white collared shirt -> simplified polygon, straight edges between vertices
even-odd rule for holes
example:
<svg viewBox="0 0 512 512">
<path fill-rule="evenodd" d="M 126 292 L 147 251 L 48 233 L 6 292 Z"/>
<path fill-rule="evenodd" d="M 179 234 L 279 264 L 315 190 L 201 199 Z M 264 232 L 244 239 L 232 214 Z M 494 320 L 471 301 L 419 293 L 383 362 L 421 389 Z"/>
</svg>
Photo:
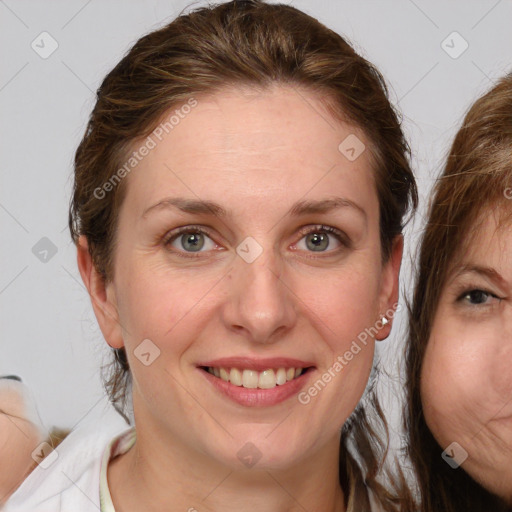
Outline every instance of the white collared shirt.
<svg viewBox="0 0 512 512">
<path fill-rule="evenodd" d="M 100 483 L 103 463 L 104 471 L 104 486 L 106 482 L 106 471 L 105 456 L 107 463 L 112 453 L 128 446 L 126 442 L 115 443 L 124 434 L 133 434 L 133 427 L 129 427 L 121 416 L 112 408 L 100 418 L 82 425 L 70 433 L 27 477 L 5 504 L 1 512 L 97 512 L 101 510 L 100 497 Z M 110 493 L 104 488 L 105 504 L 110 498 Z M 113 507 L 104 509 L 113 512 Z"/>
</svg>

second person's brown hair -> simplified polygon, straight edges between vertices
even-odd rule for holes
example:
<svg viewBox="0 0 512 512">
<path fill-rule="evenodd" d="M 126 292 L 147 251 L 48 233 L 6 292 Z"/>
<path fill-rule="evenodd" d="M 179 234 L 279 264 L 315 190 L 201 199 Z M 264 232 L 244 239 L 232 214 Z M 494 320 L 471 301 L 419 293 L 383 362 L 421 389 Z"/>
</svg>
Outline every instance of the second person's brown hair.
<svg viewBox="0 0 512 512">
<path fill-rule="evenodd" d="M 451 147 L 444 172 L 435 184 L 428 220 L 421 243 L 415 290 L 409 316 L 409 335 L 406 358 L 407 386 L 407 404 L 405 414 L 405 427 L 409 437 L 409 453 L 417 475 L 422 503 L 421 512 L 468 512 L 485 511 L 499 512 L 509 509 L 469 477 L 462 468 L 452 469 L 441 457 L 442 449 L 435 440 L 426 423 L 422 407 L 420 389 L 421 369 L 432 326 L 443 288 L 450 270 L 472 241 L 484 210 L 497 209 L 503 221 L 508 221 L 512 214 L 512 202 L 506 195 L 512 184 L 512 74 L 502 79 L 486 94 L 475 102 L 466 115 Z"/>
</svg>

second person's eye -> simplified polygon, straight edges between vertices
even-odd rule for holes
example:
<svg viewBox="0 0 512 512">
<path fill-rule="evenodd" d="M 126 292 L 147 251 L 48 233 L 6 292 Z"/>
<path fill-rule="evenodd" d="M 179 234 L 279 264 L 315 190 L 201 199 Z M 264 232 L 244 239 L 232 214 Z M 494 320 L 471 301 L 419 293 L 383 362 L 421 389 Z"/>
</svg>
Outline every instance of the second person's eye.
<svg viewBox="0 0 512 512">
<path fill-rule="evenodd" d="M 499 299 L 499 297 L 492 293 L 481 289 L 472 289 L 464 292 L 459 296 L 457 300 L 461 302 L 463 301 L 471 305 L 486 305 L 492 302 L 492 299 Z"/>
</svg>

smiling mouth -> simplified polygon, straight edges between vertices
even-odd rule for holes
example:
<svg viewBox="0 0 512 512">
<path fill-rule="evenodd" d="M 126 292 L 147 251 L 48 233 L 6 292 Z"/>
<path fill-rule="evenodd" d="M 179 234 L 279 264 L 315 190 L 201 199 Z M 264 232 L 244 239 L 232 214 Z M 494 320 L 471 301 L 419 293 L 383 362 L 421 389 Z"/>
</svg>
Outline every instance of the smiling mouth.
<svg viewBox="0 0 512 512">
<path fill-rule="evenodd" d="M 224 381 L 236 386 L 251 389 L 271 389 L 277 386 L 281 386 L 299 377 L 303 374 L 310 370 L 311 367 L 301 368 L 296 368 L 292 367 L 286 368 L 282 367 L 273 369 L 268 369 L 260 372 L 255 370 L 247 369 L 216 367 L 203 367 L 201 369 Z"/>
</svg>

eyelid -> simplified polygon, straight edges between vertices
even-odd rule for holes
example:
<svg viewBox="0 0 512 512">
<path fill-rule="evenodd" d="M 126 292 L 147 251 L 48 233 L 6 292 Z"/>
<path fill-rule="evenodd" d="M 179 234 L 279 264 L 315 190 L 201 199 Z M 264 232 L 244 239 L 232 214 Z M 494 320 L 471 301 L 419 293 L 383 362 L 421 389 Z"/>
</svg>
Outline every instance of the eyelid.
<svg viewBox="0 0 512 512">
<path fill-rule="evenodd" d="M 463 265 L 459 271 L 452 270 L 449 275 L 446 285 L 453 289 L 457 289 L 461 292 L 467 289 L 479 289 L 491 293 L 495 293 L 490 290 L 497 290 L 496 295 L 500 294 L 502 298 L 506 298 L 510 295 L 510 290 L 509 286 L 501 276 L 491 268 L 469 265 Z M 483 268 L 483 270 L 478 269 Z"/>
<path fill-rule="evenodd" d="M 163 238 L 163 244 L 165 247 L 169 246 L 172 242 L 180 236 L 187 233 L 201 233 L 207 235 L 213 242 L 212 231 L 210 228 L 204 226 L 198 225 L 188 225 L 186 226 L 178 227 L 166 233 Z M 196 253 L 184 251 L 171 251 L 173 252 L 177 252 L 181 254 L 187 254 L 191 255 L 200 253 Z M 215 241 L 214 243 L 218 245 Z"/>
<path fill-rule="evenodd" d="M 164 243 L 166 243 L 182 234 L 190 232 L 198 232 L 203 233 L 209 236 L 211 235 L 210 228 L 200 225 L 188 225 L 180 227 L 171 230 L 164 235 Z"/>
<path fill-rule="evenodd" d="M 303 236 L 309 234 L 310 232 L 323 231 L 330 233 L 338 234 L 340 236 L 344 236 L 344 233 L 340 230 L 331 226 L 326 225 L 322 224 L 310 224 L 302 227 L 298 230 L 299 234 Z"/>
<path fill-rule="evenodd" d="M 453 291 L 456 296 L 459 297 L 472 291 L 479 290 L 494 296 L 499 297 L 503 295 L 503 291 L 498 286 L 494 286 L 485 278 L 476 279 L 472 276 L 467 276 L 465 277 L 460 277 L 448 285 Z"/>
</svg>

